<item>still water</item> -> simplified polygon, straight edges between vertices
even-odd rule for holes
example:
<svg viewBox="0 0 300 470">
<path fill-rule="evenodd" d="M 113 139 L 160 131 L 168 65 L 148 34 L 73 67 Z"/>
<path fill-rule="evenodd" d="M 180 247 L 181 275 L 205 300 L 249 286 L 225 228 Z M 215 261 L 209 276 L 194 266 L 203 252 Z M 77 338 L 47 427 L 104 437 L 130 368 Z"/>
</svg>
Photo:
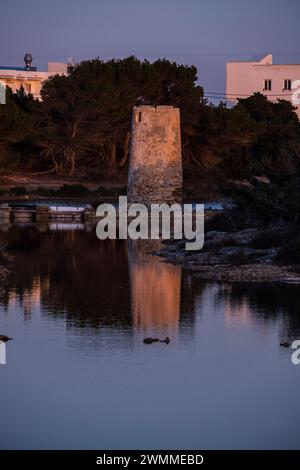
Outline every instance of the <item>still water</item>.
<svg viewBox="0 0 300 470">
<path fill-rule="evenodd" d="M 6 365 L 0 365 L 0 449 L 114 449 L 199 449 L 300 448 L 300 367 L 291 363 L 292 349 L 279 347 L 280 341 L 300 339 L 299 285 L 223 284 L 205 283 L 183 270 L 149 254 L 149 250 L 157 248 L 148 242 L 98 241 L 94 231 L 86 232 L 80 225 L 72 228 L 53 226 L 42 234 L 36 228 L 14 229 L 0 235 L 0 240 L 6 240 L 15 256 L 16 269 L 9 283 L 0 293 L 0 333 L 15 338 L 6 345 Z M 146 346 L 142 340 L 148 336 L 171 338 L 170 344 L 158 343 Z"/>
</svg>

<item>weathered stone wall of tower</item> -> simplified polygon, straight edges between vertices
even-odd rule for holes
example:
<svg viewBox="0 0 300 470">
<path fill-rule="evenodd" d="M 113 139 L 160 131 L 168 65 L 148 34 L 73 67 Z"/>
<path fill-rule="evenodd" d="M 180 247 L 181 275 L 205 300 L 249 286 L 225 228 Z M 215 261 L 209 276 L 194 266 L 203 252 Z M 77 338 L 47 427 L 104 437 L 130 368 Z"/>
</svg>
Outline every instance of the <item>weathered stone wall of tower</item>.
<svg viewBox="0 0 300 470">
<path fill-rule="evenodd" d="M 128 198 L 130 202 L 141 202 L 146 204 L 164 202 L 169 203 L 181 200 L 182 186 L 182 166 L 181 143 L 180 120 L 180 110 L 171 106 L 138 106 L 133 108 L 132 125 L 132 131 L 130 155 L 130 163 L 128 183 Z"/>
</svg>

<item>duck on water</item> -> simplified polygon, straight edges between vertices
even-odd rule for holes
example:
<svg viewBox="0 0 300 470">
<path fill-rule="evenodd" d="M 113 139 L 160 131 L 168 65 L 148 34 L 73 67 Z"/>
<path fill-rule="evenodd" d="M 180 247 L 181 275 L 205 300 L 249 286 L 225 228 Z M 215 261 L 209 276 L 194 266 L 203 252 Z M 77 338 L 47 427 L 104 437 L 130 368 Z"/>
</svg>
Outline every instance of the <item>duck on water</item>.
<svg viewBox="0 0 300 470">
<path fill-rule="evenodd" d="M 13 339 L 14 338 L 11 338 L 5 335 L 1 335 L 0 333 L 0 341 L 5 342 L 7 342 Z"/>
<path fill-rule="evenodd" d="M 167 337 L 163 340 L 161 340 L 158 338 L 147 337 L 142 341 L 146 344 L 151 344 L 156 342 L 157 344 L 157 342 L 169 344 L 170 343 L 170 339 L 171 338 Z"/>
</svg>

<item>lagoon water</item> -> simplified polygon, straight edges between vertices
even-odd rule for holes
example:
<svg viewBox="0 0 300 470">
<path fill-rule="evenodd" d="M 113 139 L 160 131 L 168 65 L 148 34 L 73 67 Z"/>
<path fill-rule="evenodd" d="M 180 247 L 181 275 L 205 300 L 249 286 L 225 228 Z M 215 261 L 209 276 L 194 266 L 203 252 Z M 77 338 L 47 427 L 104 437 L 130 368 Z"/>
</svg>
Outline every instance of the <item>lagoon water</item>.
<svg viewBox="0 0 300 470">
<path fill-rule="evenodd" d="M 82 227 L 55 226 L 41 234 L 34 226 L 21 229 L 15 228 L 0 234 L 0 240 L 7 240 L 10 250 L 15 256 L 16 271 L 0 294 L 0 333 L 15 338 L 6 344 L 6 365 L 0 365 L 0 449 L 11 449 L 223 449 L 285 449 L 300 448 L 300 408 L 299 403 L 300 367 L 291 363 L 292 348 L 280 348 L 280 342 L 300 339 L 299 285 L 227 284 L 205 283 L 189 273 L 148 253 L 157 247 L 148 242 L 98 241 L 94 230 L 88 232 Z M 143 344 L 143 339 L 149 336 L 172 339 L 170 343 Z"/>
</svg>

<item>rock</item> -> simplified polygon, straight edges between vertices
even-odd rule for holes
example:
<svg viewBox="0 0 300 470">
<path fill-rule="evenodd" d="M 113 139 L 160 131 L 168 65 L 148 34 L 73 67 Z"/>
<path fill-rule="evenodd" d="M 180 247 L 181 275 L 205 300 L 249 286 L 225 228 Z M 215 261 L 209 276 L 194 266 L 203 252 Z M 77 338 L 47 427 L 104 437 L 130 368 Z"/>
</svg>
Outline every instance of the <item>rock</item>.
<svg viewBox="0 0 300 470">
<path fill-rule="evenodd" d="M 254 241 L 253 240 L 257 238 L 259 231 L 256 227 L 251 229 L 246 229 L 239 232 L 234 233 L 230 233 L 230 239 L 240 246 L 244 246 L 249 244 Z"/>
<path fill-rule="evenodd" d="M 216 242 L 219 240 L 224 240 L 222 239 L 228 238 L 228 232 L 218 231 L 210 231 L 205 234 L 205 240 L 208 241 L 212 241 L 212 240 Z"/>
<path fill-rule="evenodd" d="M 270 179 L 266 176 L 254 176 L 253 179 L 255 179 L 257 182 L 266 184 L 270 184 Z"/>
<path fill-rule="evenodd" d="M 210 231 L 205 234 L 205 241 L 203 249 L 198 251 L 191 251 L 185 250 L 185 240 L 176 240 L 167 242 L 165 247 L 155 253 L 163 257 L 168 261 L 193 271 L 202 279 L 218 281 L 239 282 L 300 282 L 300 272 L 293 273 L 293 266 L 276 266 L 276 257 L 283 239 L 287 238 L 290 229 L 289 225 L 280 223 L 261 229 L 255 228 L 247 229 L 236 232 Z"/>
<path fill-rule="evenodd" d="M 205 238 L 204 249 L 208 249 L 212 247 L 224 246 L 231 245 L 244 246 L 248 245 L 256 239 L 260 231 L 255 228 L 251 229 L 247 229 L 237 232 L 225 232 L 211 231 L 206 233 Z"/>
<path fill-rule="evenodd" d="M 253 185 L 247 180 L 243 179 L 245 180 L 229 180 L 230 183 L 238 187 L 246 187 L 250 189 L 253 189 Z"/>
</svg>

